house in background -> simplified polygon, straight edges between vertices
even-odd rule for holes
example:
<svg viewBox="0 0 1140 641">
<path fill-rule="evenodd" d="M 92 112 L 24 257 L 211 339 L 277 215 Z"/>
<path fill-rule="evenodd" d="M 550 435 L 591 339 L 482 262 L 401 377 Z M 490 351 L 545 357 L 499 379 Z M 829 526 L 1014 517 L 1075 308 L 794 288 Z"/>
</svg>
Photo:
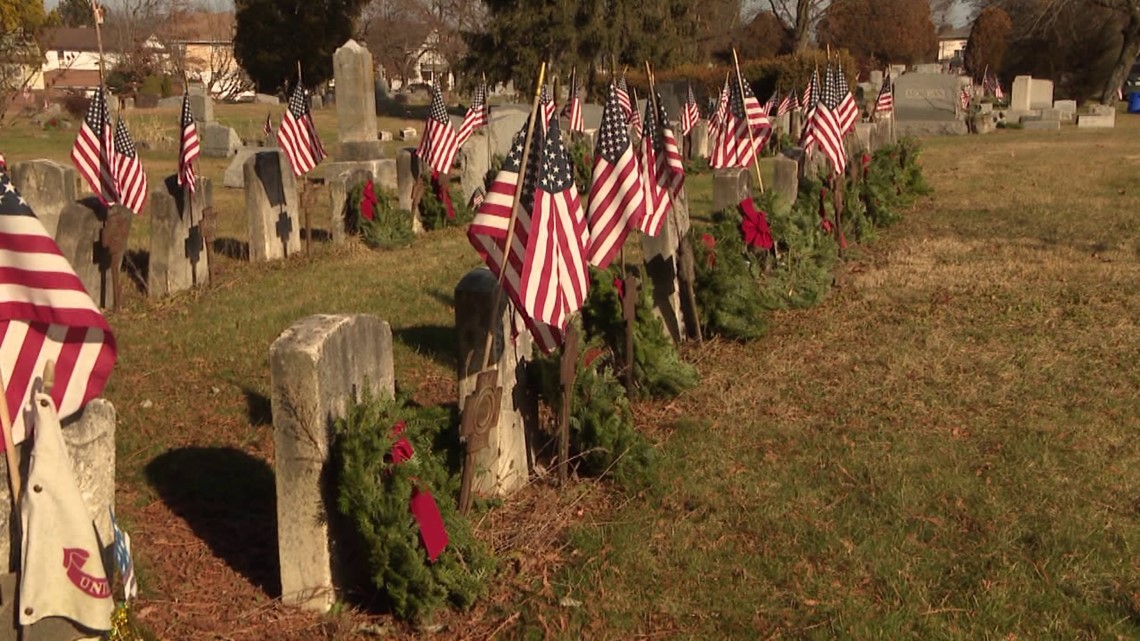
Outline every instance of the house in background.
<svg viewBox="0 0 1140 641">
<path fill-rule="evenodd" d="M 191 12 L 175 14 L 157 30 L 157 35 L 170 50 L 173 72 L 180 75 L 184 69 L 190 81 L 201 82 L 212 96 L 227 99 L 251 86 L 234 56 L 235 13 L 231 11 L 225 12 Z"/>
<path fill-rule="evenodd" d="M 99 40 L 95 29 L 87 27 L 62 27 L 49 32 L 46 42 L 42 72 L 42 87 L 49 96 L 57 96 L 71 92 L 91 93 L 100 85 L 100 53 Z M 167 56 L 167 50 L 156 36 L 132 37 L 125 31 L 104 27 L 102 35 L 104 72 L 109 73 L 127 52 L 141 51 L 161 58 Z"/>
<path fill-rule="evenodd" d="M 947 30 L 938 35 L 938 62 L 951 67 L 961 67 L 964 51 L 969 38 L 971 26 L 964 26 Z"/>
<path fill-rule="evenodd" d="M 409 68 L 410 73 L 407 78 L 401 78 L 398 70 L 382 69 L 382 76 L 389 82 L 392 89 L 397 90 L 423 84 L 432 84 L 438 78 L 442 86 L 446 88 L 453 87 L 456 79 L 447 61 L 438 51 L 438 46 L 439 37 L 438 32 L 431 32 L 412 58 L 415 62 Z"/>
</svg>

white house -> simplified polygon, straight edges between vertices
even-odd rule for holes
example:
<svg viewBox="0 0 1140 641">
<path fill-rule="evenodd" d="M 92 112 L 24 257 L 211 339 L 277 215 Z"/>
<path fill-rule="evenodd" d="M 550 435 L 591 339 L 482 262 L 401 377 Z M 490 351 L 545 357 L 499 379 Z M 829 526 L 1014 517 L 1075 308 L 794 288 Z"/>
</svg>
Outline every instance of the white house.
<svg viewBox="0 0 1140 641">
<path fill-rule="evenodd" d="M 403 80 L 385 68 L 384 75 L 393 90 L 397 90 L 406 85 L 433 84 L 438 76 L 443 85 L 450 87 L 454 85 L 455 78 L 445 58 L 437 52 L 437 46 L 439 39 L 438 32 L 432 32 L 426 39 L 414 56 L 415 64 L 410 67 L 411 71 L 411 76 Z"/>
<path fill-rule="evenodd" d="M 965 48 L 968 41 L 971 30 L 971 26 L 965 26 L 950 30 L 938 35 L 938 62 L 945 64 L 954 62 L 961 63 Z"/>
</svg>

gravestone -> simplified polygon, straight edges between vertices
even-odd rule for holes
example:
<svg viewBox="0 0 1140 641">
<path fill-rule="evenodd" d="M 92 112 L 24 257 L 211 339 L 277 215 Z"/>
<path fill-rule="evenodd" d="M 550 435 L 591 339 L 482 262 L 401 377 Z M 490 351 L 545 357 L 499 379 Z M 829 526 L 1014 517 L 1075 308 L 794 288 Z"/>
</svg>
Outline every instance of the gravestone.
<svg viewBox="0 0 1140 641">
<path fill-rule="evenodd" d="M 1104 111 L 1099 113 L 1095 112 L 1088 114 L 1081 114 L 1077 116 L 1077 126 L 1081 129 L 1090 129 L 1111 128 L 1115 128 L 1115 110 L 1109 107 Z"/>
<path fill-rule="evenodd" d="M 874 151 L 872 139 L 872 131 L 875 125 L 872 123 L 856 123 L 854 127 L 854 136 L 851 141 L 852 145 L 852 151 L 859 153 L 865 152 L 870 153 Z"/>
<path fill-rule="evenodd" d="M 741 201 L 752 196 L 752 189 L 751 172 L 744 168 L 729 168 L 714 170 L 713 187 L 713 212 L 736 207 Z"/>
<path fill-rule="evenodd" d="M 394 135 L 391 131 L 383 130 L 378 133 L 380 142 L 389 142 L 394 140 Z"/>
<path fill-rule="evenodd" d="M 200 134 L 201 156 L 211 158 L 227 158 L 235 155 L 244 147 L 240 137 L 234 129 L 214 122 L 208 122 L 198 127 Z"/>
<path fill-rule="evenodd" d="M 171 175 L 150 194 L 151 236 L 147 283 L 148 297 L 159 298 L 194 287 L 206 285 L 209 281 L 208 257 L 201 228 L 202 210 L 213 205 L 211 180 L 202 176 L 197 179 L 197 189 L 192 195 L 177 183 L 177 176 Z"/>
<path fill-rule="evenodd" d="M 109 212 L 95 197 L 71 202 L 61 209 L 55 240 L 61 252 L 71 265 L 97 306 L 104 308 L 114 308 L 113 271 L 121 269 L 121 255 L 119 264 L 112 265 L 112 256 L 101 244 L 104 225 Z"/>
<path fill-rule="evenodd" d="M 1041 120 L 1043 119 L 1026 120 L 1023 118 L 1021 123 L 1023 130 L 1054 131 L 1059 131 L 1061 127 L 1059 120 Z"/>
<path fill-rule="evenodd" d="M 604 106 L 592 103 L 583 102 L 582 107 L 583 125 L 585 129 L 600 129 L 604 110 Z"/>
<path fill-rule="evenodd" d="M 1040 119 L 1047 121 L 1061 121 L 1064 117 L 1064 112 L 1051 108 L 1041 109 Z"/>
<path fill-rule="evenodd" d="M 372 172 L 362 169 L 356 169 L 351 171 L 340 173 L 328 181 L 328 188 L 331 212 L 330 227 L 330 236 L 333 244 L 342 244 L 347 240 L 349 233 L 346 219 L 349 207 L 355 207 L 359 203 L 348 203 L 348 195 L 358 186 L 374 179 Z M 380 186 L 374 184 L 374 188 L 379 190 Z"/>
<path fill-rule="evenodd" d="M 280 104 L 280 100 L 277 96 L 259 93 L 254 94 L 254 104 L 276 105 Z"/>
<path fill-rule="evenodd" d="M 775 158 L 775 167 L 774 178 L 772 187 L 780 197 L 782 201 L 790 206 L 795 204 L 798 196 L 800 171 L 798 161 L 783 154 L 778 154 Z"/>
<path fill-rule="evenodd" d="M 527 379 L 527 367 L 533 350 L 531 336 L 525 329 L 514 339 L 511 334 L 513 326 L 521 326 L 522 321 L 504 294 L 500 295 L 498 308 L 493 310 L 494 294 L 499 287 L 498 281 L 488 269 L 478 268 L 467 273 L 456 286 L 454 293 L 455 323 L 458 345 L 458 399 L 461 412 L 475 386 L 477 376 L 483 365 L 486 341 L 492 320 L 495 322 L 490 363 L 498 372 L 497 382 L 502 388 L 498 421 L 488 432 L 488 446 L 476 452 L 472 491 L 475 496 L 502 496 L 525 485 L 529 475 L 528 435 L 533 439 L 538 428 L 537 401 L 531 394 Z"/>
<path fill-rule="evenodd" d="M 1071 120 L 1076 113 L 1077 109 L 1077 102 L 1074 100 L 1058 100 L 1053 102 L 1053 109 L 1054 109 L 1062 113 L 1062 119 Z"/>
<path fill-rule="evenodd" d="M 491 108 L 490 120 L 487 129 L 493 153 L 504 157 L 508 154 L 515 135 L 526 123 L 529 116 L 529 105 L 497 105 Z M 586 121 L 585 127 L 590 127 L 590 123 Z"/>
<path fill-rule="evenodd" d="M 319 110 L 324 108 L 324 101 L 323 97 L 319 94 L 310 94 L 310 106 L 312 110 Z"/>
<path fill-rule="evenodd" d="M 396 163 L 397 169 L 397 192 L 399 208 L 408 211 L 412 211 L 413 203 L 413 192 L 416 182 L 420 180 L 422 169 L 420 161 L 413 148 L 404 148 L 399 150 Z M 417 212 L 413 212 L 413 226 L 415 233 L 423 232 L 423 227 Z"/>
<path fill-rule="evenodd" d="M 491 166 L 489 155 L 489 140 L 483 128 L 473 134 L 459 150 L 457 157 L 459 168 L 460 184 L 464 202 L 469 203 L 472 196 L 477 190 L 484 187 L 484 179 Z"/>
<path fill-rule="evenodd" d="M 920 64 L 915 64 L 913 68 L 912 74 L 935 75 L 949 75 L 941 73 L 943 68 L 940 63 L 922 63 Z"/>
<path fill-rule="evenodd" d="M 301 250 L 298 197 L 296 180 L 285 155 L 280 151 L 263 151 L 250 157 L 244 165 L 246 202 L 249 230 L 249 259 L 253 262 L 265 261 L 285 258 Z"/>
<path fill-rule="evenodd" d="M 375 85 L 372 56 L 366 47 L 350 39 L 334 53 L 334 64 L 338 134 L 341 145 L 340 157 L 345 160 L 366 160 L 383 157 L 383 149 L 378 140 L 375 97 Z"/>
<path fill-rule="evenodd" d="M 690 222 L 686 195 L 683 191 L 673 199 L 673 211 L 669 213 L 664 224 L 656 237 L 641 233 L 641 246 L 647 275 L 652 285 L 654 313 L 661 321 L 667 334 L 678 345 L 687 334 L 681 303 L 680 268 L 678 254 L 680 240 L 688 230 Z"/>
<path fill-rule="evenodd" d="M 1016 76 L 1012 85 L 1009 109 L 1014 112 L 1022 112 L 1031 110 L 1031 86 L 1033 79 L 1031 76 L 1023 76 Z"/>
<path fill-rule="evenodd" d="M 244 166 L 247 160 L 254 155 L 260 152 L 267 151 L 272 151 L 276 148 L 270 147 L 242 147 L 236 153 L 224 172 L 223 185 L 229 188 L 245 188 L 245 183 Z"/>
<path fill-rule="evenodd" d="M 413 139 L 417 137 L 417 132 L 415 128 L 410 127 L 406 127 L 401 129 L 400 136 L 401 141 L 407 141 Z"/>
<path fill-rule="evenodd" d="M 192 89 L 190 93 L 190 106 L 196 121 L 201 122 L 209 123 L 214 121 L 214 107 L 212 98 L 199 89 L 199 90 Z M 180 97 L 178 105 L 182 105 Z"/>
<path fill-rule="evenodd" d="M 1053 108 L 1054 83 L 1050 80 L 1032 78 L 1029 84 L 1029 109 L 1033 110 L 1040 109 L 1049 109 Z"/>
<path fill-rule="evenodd" d="M 959 84 L 958 78 L 952 75 L 937 73 L 907 73 L 895 80 L 894 115 L 900 125 L 907 122 L 957 122 L 960 109 Z"/>
<path fill-rule="evenodd" d="M 883 70 L 874 69 L 870 71 L 869 77 L 869 81 L 875 92 L 879 91 L 884 80 Z"/>
<path fill-rule="evenodd" d="M 272 416 L 274 428 L 277 526 L 282 602 L 312 610 L 327 611 L 335 602 L 341 577 L 352 572 L 337 559 L 330 535 L 330 518 L 337 519 L 327 472 L 332 431 L 336 420 L 345 417 L 353 404 L 367 396 L 378 399 L 394 397 L 395 386 L 390 325 L 372 315 L 314 315 L 294 323 L 273 342 L 269 350 Z"/>
<path fill-rule="evenodd" d="M 57 231 L 62 209 L 69 203 L 76 201 L 78 197 L 78 175 L 74 168 L 51 160 L 41 159 L 12 164 L 10 168 L 12 182 L 44 226 L 49 236 L 55 237 Z"/>
<path fill-rule="evenodd" d="M 691 136 L 692 154 L 694 158 L 701 158 L 708 159 L 710 155 L 709 124 L 707 120 L 703 119 L 696 122 L 691 131 Z"/>
</svg>

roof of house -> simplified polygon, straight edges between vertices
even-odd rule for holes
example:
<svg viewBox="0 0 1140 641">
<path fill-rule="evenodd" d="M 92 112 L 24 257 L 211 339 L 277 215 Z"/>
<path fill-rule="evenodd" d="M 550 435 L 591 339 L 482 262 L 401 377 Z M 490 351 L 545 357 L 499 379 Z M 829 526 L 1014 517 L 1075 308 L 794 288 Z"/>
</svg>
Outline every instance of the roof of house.
<svg viewBox="0 0 1140 641">
<path fill-rule="evenodd" d="M 58 69 L 44 72 L 44 79 L 45 87 L 52 89 L 63 89 L 92 88 L 100 86 L 100 79 L 98 70 Z"/>
<path fill-rule="evenodd" d="M 47 39 L 47 51 L 66 51 L 99 52 L 99 35 L 95 29 L 90 27 L 60 27 L 50 32 Z M 112 25 L 106 25 L 101 29 L 103 52 L 120 53 L 125 49 L 124 44 L 127 39 L 123 36 L 127 32 Z M 140 43 L 149 40 L 151 36 L 147 34 L 144 38 L 138 39 Z"/>
<path fill-rule="evenodd" d="M 159 37 L 169 42 L 188 43 L 229 44 L 233 41 L 235 25 L 235 16 L 233 11 L 226 12 L 187 12 L 174 15 L 158 29 Z"/>
<path fill-rule="evenodd" d="M 938 39 L 941 41 L 954 40 L 968 40 L 972 29 L 969 25 L 965 26 L 959 27 L 947 31 L 938 35 Z"/>
</svg>

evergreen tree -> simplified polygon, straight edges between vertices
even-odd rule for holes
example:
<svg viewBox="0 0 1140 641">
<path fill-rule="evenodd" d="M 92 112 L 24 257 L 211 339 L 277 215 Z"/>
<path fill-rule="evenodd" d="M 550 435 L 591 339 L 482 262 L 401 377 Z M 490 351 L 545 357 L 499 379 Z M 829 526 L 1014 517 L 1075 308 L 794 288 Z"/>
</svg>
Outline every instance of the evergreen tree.
<svg viewBox="0 0 1140 641">
<path fill-rule="evenodd" d="M 1007 42 L 1012 30 L 1012 23 L 1008 14 L 999 7 L 987 7 L 981 11 L 973 24 L 964 54 L 965 68 L 977 82 L 983 81 L 982 75 L 987 69 L 996 75 L 1000 73 L 1002 63 L 1007 47 Z"/>
<path fill-rule="evenodd" d="M 94 26 L 94 16 L 91 5 L 90 0 L 61 0 L 56 9 L 57 16 L 62 25 L 68 27 Z"/>
<path fill-rule="evenodd" d="M 330 79 L 333 72 L 332 57 L 335 50 L 354 35 L 354 23 L 368 0 L 236 0 L 236 30 L 234 42 L 234 57 L 262 92 L 286 87 L 296 77 L 299 60 L 305 85 L 311 87 Z"/>
</svg>

